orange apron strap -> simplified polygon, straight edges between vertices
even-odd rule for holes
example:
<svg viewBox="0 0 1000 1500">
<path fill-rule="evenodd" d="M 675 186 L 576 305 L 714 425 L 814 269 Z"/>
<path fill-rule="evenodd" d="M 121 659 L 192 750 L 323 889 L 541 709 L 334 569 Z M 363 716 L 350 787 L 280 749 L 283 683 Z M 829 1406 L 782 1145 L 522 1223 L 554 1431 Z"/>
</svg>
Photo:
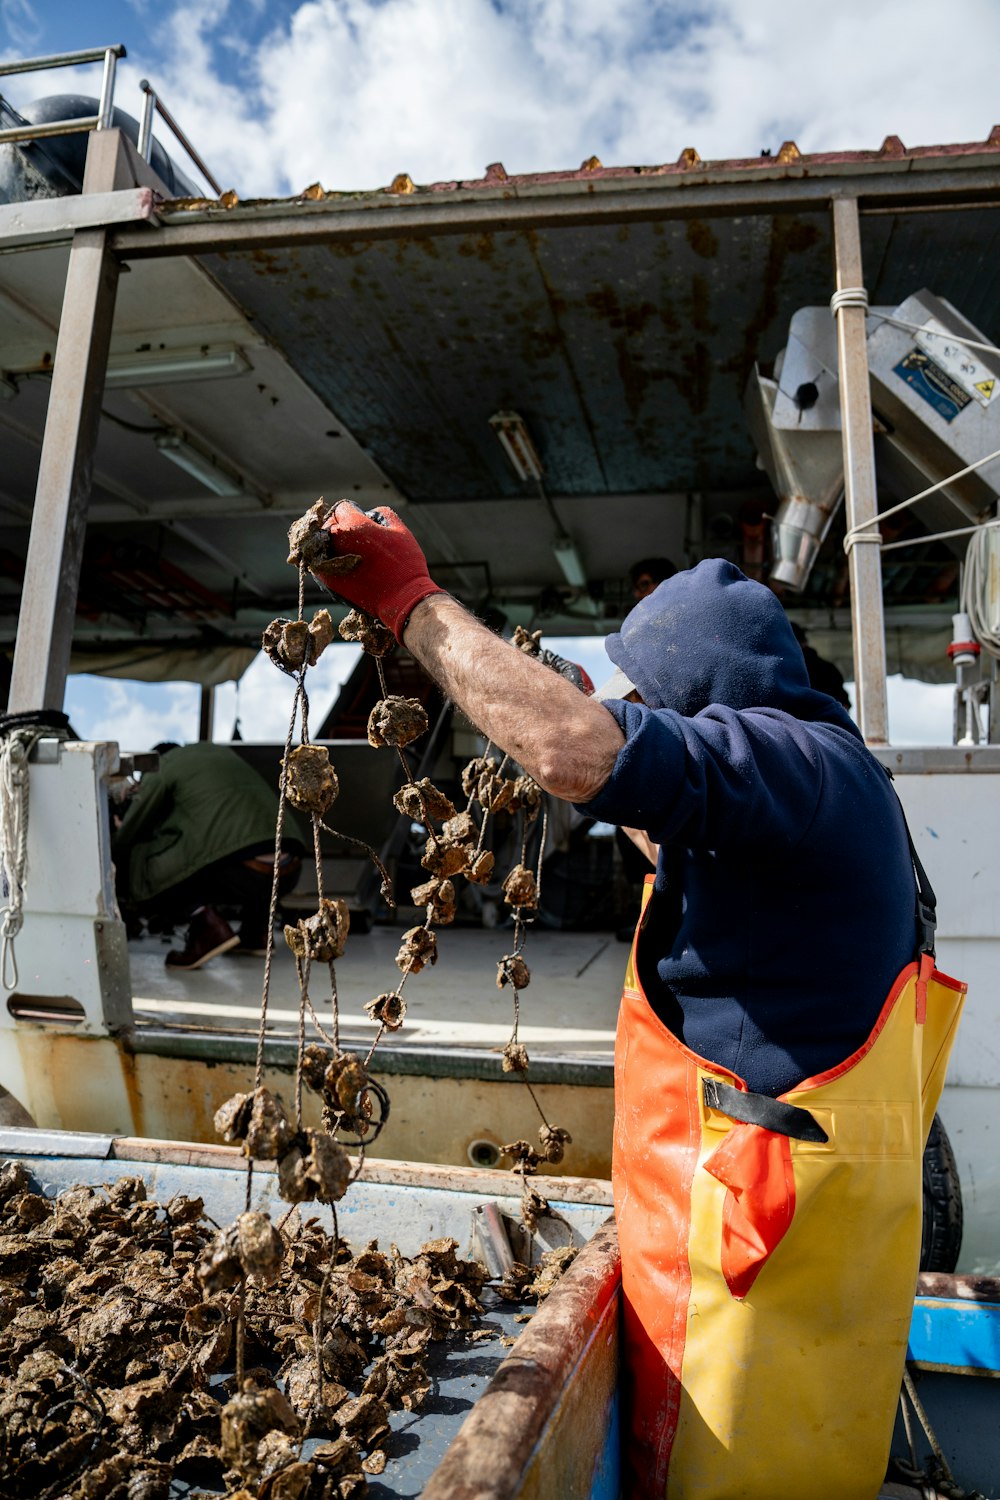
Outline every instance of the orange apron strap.
<svg viewBox="0 0 1000 1500">
<path fill-rule="evenodd" d="M 922 1025 L 926 1022 L 927 1008 L 927 994 L 928 984 L 935 971 L 935 957 L 933 952 L 921 952 L 919 956 L 918 973 L 915 986 L 915 1017 L 917 1025 Z"/>
</svg>

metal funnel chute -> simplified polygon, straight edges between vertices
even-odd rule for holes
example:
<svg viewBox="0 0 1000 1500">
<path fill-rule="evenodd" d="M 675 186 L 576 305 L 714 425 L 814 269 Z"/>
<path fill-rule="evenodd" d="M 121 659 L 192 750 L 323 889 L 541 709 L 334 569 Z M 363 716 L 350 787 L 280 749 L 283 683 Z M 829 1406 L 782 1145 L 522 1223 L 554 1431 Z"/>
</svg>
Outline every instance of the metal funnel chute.
<svg viewBox="0 0 1000 1500">
<path fill-rule="evenodd" d="M 773 562 L 770 577 L 797 591 L 804 587 L 844 491 L 842 447 L 839 431 L 796 431 L 777 428 L 772 420 L 779 382 L 765 378 L 755 368 L 745 395 L 745 409 L 752 436 L 758 448 L 758 461 L 767 474 L 780 501 L 772 521 Z"/>
</svg>

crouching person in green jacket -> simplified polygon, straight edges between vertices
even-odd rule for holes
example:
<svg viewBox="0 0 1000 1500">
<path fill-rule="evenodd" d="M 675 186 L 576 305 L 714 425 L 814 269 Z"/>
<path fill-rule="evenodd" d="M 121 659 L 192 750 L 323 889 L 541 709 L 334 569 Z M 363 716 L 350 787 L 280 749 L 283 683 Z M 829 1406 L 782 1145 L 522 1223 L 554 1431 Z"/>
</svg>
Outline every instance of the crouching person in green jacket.
<svg viewBox="0 0 1000 1500">
<path fill-rule="evenodd" d="M 197 969 L 217 955 L 232 949 L 255 955 L 266 951 L 275 857 L 275 825 L 279 799 L 262 777 L 226 745 L 202 742 L 184 746 L 160 745 L 160 771 L 145 774 L 111 843 L 120 898 L 140 916 L 156 914 L 162 921 L 189 923 L 185 947 L 168 953 L 164 962 L 173 969 Z M 307 843 L 302 828 L 286 806 L 281 850 L 278 856 L 278 895 L 289 892 L 297 881 Z M 240 926 L 236 933 L 216 908 L 221 905 L 240 909 Z"/>
</svg>

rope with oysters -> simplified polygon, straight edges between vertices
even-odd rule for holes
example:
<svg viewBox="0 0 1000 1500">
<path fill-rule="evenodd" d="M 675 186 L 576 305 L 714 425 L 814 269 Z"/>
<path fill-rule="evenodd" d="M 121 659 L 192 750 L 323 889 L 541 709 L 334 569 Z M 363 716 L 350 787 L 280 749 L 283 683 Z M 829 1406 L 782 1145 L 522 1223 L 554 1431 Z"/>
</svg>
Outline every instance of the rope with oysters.
<svg viewBox="0 0 1000 1500">
<path fill-rule="evenodd" d="M 197 1273 L 207 1290 L 236 1289 L 236 1389 L 243 1385 L 247 1276 L 265 1284 L 276 1277 L 286 1249 L 281 1228 L 250 1208 L 254 1161 L 276 1162 L 280 1196 L 292 1206 L 313 1201 L 330 1205 L 334 1230 L 330 1264 L 319 1291 L 314 1328 L 318 1386 L 322 1386 L 320 1344 L 328 1286 L 340 1252 L 336 1205 L 363 1170 L 365 1153 L 389 1120 L 390 1095 L 369 1070 L 379 1042 L 405 1022 L 405 982 L 438 960 L 437 928 L 453 923 L 457 912 L 456 877 L 483 886 L 493 878 L 495 856 L 485 845 L 489 820 L 501 813 L 522 815 L 520 855 L 501 886 L 514 918 L 513 946 L 498 962 L 496 986 L 512 991 L 512 1035 L 503 1050 L 502 1070 L 520 1075 L 542 1121 L 537 1149 L 525 1138 L 501 1148 L 520 1180 L 522 1218 L 529 1231 L 552 1209 L 528 1181 L 541 1164 L 559 1164 L 572 1137 L 549 1121 L 528 1079 L 529 1055 L 519 1039 L 520 995 L 531 979 L 523 953 L 528 930 L 538 909 L 545 840 L 544 814 L 535 868 L 527 865 L 530 831 L 544 809 L 541 788 L 526 774 L 506 775 L 507 757 L 498 760 L 491 745 L 465 767 L 460 780 L 467 801 L 462 811 L 427 776 L 415 781 L 405 749 L 429 729 L 426 711 L 418 700 L 389 694 L 382 659 L 395 643 L 391 632 L 376 619 L 353 609 L 339 625 L 339 634 L 375 658 L 382 695 L 368 718 L 368 739 L 374 749 L 391 748 L 399 758 L 405 780 L 392 799 L 397 811 L 427 833 L 421 862 L 429 877 L 411 891 L 411 902 L 424 910 L 423 921 L 404 932 L 395 961 L 401 973 L 398 982 L 366 1003 L 365 1010 L 378 1029 L 365 1058 L 341 1048 L 336 962 L 344 952 L 351 922 L 345 901 L 325 894 L 321 850 L 323 831 L 363 848 L 379 869 L 386 905 L 395 906 L 390 878 L 374 849 L 341 833 L 326 821 L 339 793 L 339 781 L 327 749 L 310 741 L 307 674 L 334 638 L 334 625 L 326 608 L 305 619 L 305 583 L 310 564 L 322 556 L 327 572 L 331 567 L 323 525 L 329 510 L 320 500 L 289 529 L 289 563 L 299 568 L 298 618 L 273 620 L 261 642 L 270 660 L 296 683 L 281 769 L 274 849 L 280 853 L 286 805 L 310 819 L 317 888 L 317 912 L 284 927 L 284 938 L 294 958 L 299 990 L 299 1005 L 293 1115 L 263 1083 L 265 1035 L 273 964 L 278 885 L 276 858 L 252 1093 L 234 1095 L 215 1113 L 216 1130 L 226 1142 L 240 1144 L 247 1159 L 245 1210 L 233 1225 L 219 1230 Z M 318 1015 L 311 992 L 312 975 L 321 966 L 329 975 L 329 1027 Z M 303 1124 L 303 1087 L 315 1092 L 322 1102 L 322 1129 Z M 532 654 L 539 653 L 540 634 L 517 630 L 513 644 Z M 322 1040 L 307 1042 L 307 1020 Z"/>
</svg>

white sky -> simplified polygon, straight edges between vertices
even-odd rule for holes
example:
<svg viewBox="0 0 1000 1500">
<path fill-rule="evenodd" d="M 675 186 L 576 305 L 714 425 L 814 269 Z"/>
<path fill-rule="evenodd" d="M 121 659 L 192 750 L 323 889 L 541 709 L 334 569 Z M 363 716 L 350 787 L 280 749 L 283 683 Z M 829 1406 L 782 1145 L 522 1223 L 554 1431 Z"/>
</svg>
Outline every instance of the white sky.
<svg viewBox="0 0 1000 1500">
<path fill-rule="evenodd" d="M 804 152 L 878 147 L 892 133 L 909 145 L 984 140 L 1000 117 L 996 79 L 1000 45 L 1000 0 L 842 0 L 793 6 L 785 0 L 712 0 L 688 5 L 652 0 L 179 0 L 0 0 L 0 57 L 28 56 L 123 40 L 130 55 L 119 67 L 118 104 L 139 113 L 138 79 L 149 76 L 222 183 L 246 197 L 285 194 L 319 180 L 327 189 L 375 188 L 405 170 L 419 183 L 481 176 L 487 164 L 501 160 L 511 173 L 575 168 L 594 153 L 607 165 L 671 162 L 690 145 L 706 160 L 755 154 L 793 137 Z M 118 722 L 150 739 L 193 733 L 195 689 L 177 684 L 155 709 L 144 694 L 112 684 L 99 690 L 81 681 L 71 689 L 70 706 L 81 727 Z M 892 737 L 899 743 L 950 739 L 950 688 L 891 684 Z M 273 735 L 279 698 L 263 662 L 248 674 L 240 693 L 246 733 Z M 50 91 L 97 91 L 98 69 L 13 79 L 5 90 L 16 104 Z M 220 694 L 219 727 L 225 723 L 231 691 Z"/>
</svg>

